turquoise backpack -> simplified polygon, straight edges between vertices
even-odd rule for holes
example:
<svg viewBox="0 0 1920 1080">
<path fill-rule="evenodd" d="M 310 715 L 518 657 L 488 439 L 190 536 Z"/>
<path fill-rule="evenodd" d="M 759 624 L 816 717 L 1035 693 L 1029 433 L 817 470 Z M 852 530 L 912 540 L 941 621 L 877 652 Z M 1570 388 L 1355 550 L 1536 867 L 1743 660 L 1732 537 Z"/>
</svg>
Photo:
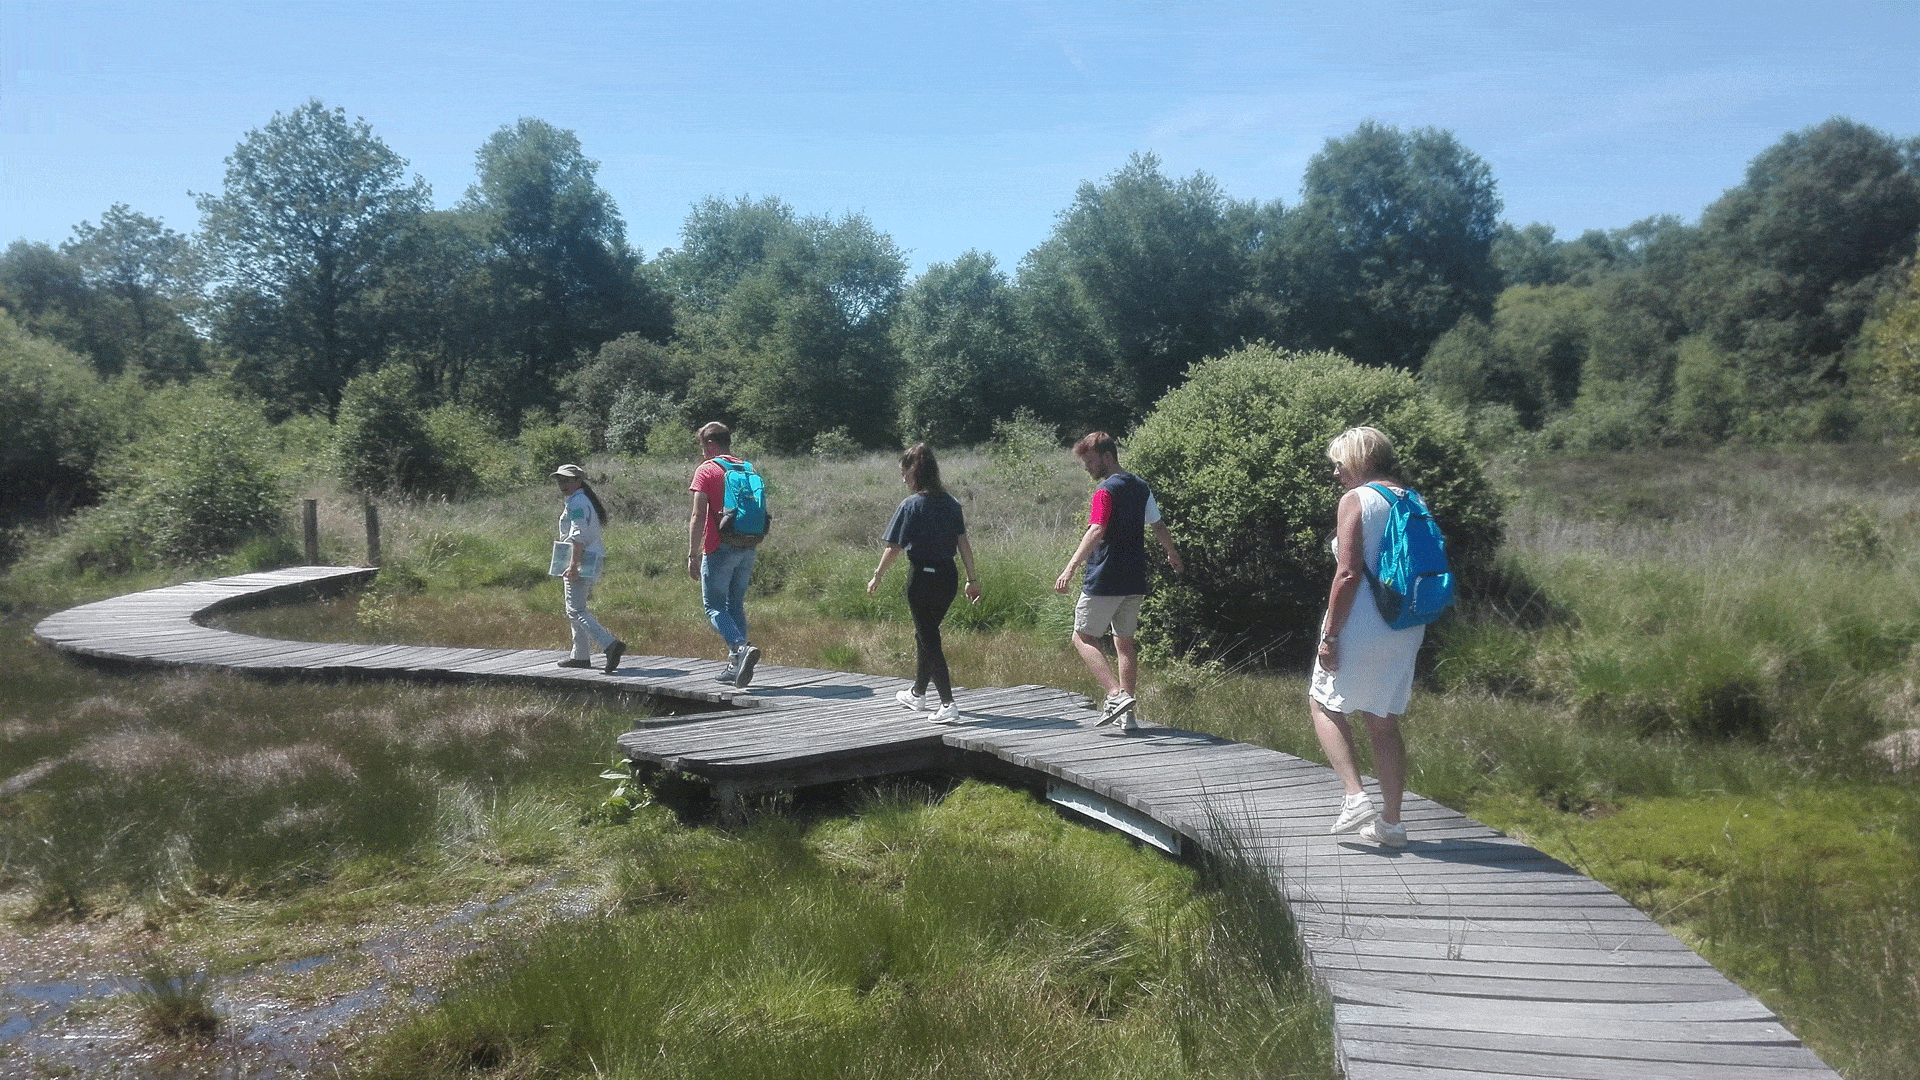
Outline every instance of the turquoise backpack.
<svg viewBox="0 0 1920 1080">
<path fill-rule="evenodd" d="M 770 514 L 767 509 L 764 480 L 750 463 L 714 458 L 715 462 L 726 470 L 724 496 L 719 522 L 719 529 L 723 542 L 734 547 L 754 547 L 764 539 L 770 527 Z"/>
<path fill-rule="evenodd" d="M 1389 514 L 1379 550 L 1379 570 L 1365 569 L 1383 619 L 1391 629 L 1400 630 L 1422 625 L 1437 619 L 1454 601 L 1454 579 L 1449 569 L 1442 532 L 1419 494 L 1409 489 L 1400 496 L 1385 484 L 1375 483 L 1369 485 L 1389 500 Z"/>
</svg>

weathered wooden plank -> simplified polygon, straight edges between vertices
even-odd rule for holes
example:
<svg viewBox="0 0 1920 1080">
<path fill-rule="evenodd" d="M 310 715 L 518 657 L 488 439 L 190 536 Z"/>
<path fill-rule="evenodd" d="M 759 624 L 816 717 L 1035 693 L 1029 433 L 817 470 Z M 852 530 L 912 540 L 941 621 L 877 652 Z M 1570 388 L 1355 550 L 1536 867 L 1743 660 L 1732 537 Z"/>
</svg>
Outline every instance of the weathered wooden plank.
<svg viewBox="0 0 1920 1080">
<path fill-rule="evenodd" d="M 1656 1062 L 1677 1063 L 1690 1062 L 1759 1067 L 1804 1068 L 1817 1064 L 1818 1059 L 1783 1031 L 1784 1041 L 1736 1041 L 1726 1038 L 1679 1041 L 1620 1038 L 1586 1038 L 1564 1037 L 1555 1040 L 1555 1051 L 1562 1055 L 1601 1059 L 1621 1063 Z M 1494 1032 L 1466 1032 L 1443 1028 L 1423 1031 L 1420 1036 L 1426 1045 L 1436 1047 L 1459 1047 L 1497 1051 L 1530 1052 L 1539 1046 L 1535 1037 Z M 1404 1044 L 1409 1033 L 1406 1028 L 1355 1023 L 1346 1028 L 1346 1044 Z M 1751 1025 L 1738 1024 L 1732 1038 L 1742 1040 L 1751 1035 Z"/>
<path fill-rule="evenodd" d="M 1361 1040 L 1341 1040 L 1350 1080 L 1377 1076 L 1383 1079 L 1396 1074 L 1374 1071 L 1366 1066 L 1387 1065 L 1416 1070 L 1408 1075 L 1447 1080 L 1466 1074 L 1506 1078 L 1545 1078 L 1549 1080 L 1619 1080 L 1629 1074 L 1633 1080 L 1799 1080 L 1803 1077 L 1833 1075 L 1827 1070 L 1809 1072 L 1806 1067 L 1647 1059 L 1633 1060 L 1630 1073 L 1622 1073 L 1622 1061 L 1575 1054 L 1469 1048 Z"/>
<path fill-rule="evenodd" d="M 1525 1000 L 1471 997 L 1472 1008 L 1466 1011 L 1460 995 L 1428 993 L 1344 980 L 1329 986 L 1337 1007 L 1343 1005 L 1384 1007 L 1437 1020 L 1450 1017 L 1458 1028 L 1487 1023 L 1490 1030 L 1511 1030 L 1511 1023 L 1539 1025 L 1549 1022 L 1630 1021 L 1646 1024 L 1679 1024 L 1688 1022 L 1745 1020 L 1774 1022 L 1778 1019 L 1757 1000 L 1745 996 L 1715 1000 L 1638 1002 Z"/>
<path fill-rule="evenodd" d="M 1302 935 L 1318 966 L 1357 963 L 1389 964 L 1415 961 L 1549 964 L 1561 970 L 1588 966 L 1598 970 L 1631 970 L 1650 967 L 1700 968 L 1718 974 L 1717 970 L 1689 949 L 1648 945 L 1637 948 L 1601 949 L 1588 944 L 1575 948 L 1510 943 L 1503 937 L 1488 935 L 1489 941 L 1401 940 L 1372 939 L 1363 941 L 1306 930 Z"/>
<path fill-rule="evenodd" d="M 1364 955 L 1314 950 L 1315 968 L 1328 973 L 1340 972 L 1358 977 L 1371 973 L 1409 975 L 1464 976 L 1492 979 L 1537 979 L 1549 971 L 1555 981 L 1590 983 L 1632 983 L 1651 986 L 1684 983 L 1728 985 L 1726 978 L 1708 964 L 1667 966 L 1560 962 L 1539 957 L 1495 961 L 1463 958 Z M 1566 957 L 1577 955 L 1571 950 L 1534 950 L 1538 953 Z"/>
<path fill-rule="evenodd" d="M 1326 984 L 1336 996 L 1363 995 L 1377 989 L 1487 1000 L 1518 1000 L 1536 1004 L 1545 1002 L 1608 1003 L 1653 1003 L 1679 1007 L 1733 1000 L 1750 1000 L 1747 995 L 1728 980 L 1696 980 L 1662 979 L 1658 981 L 1576 980 L 1546 977 L 1549 969 L 1541 968 L 1533 977 L 1435 974 L 1430 972 L 1364 971 L 1347 968 L 1326 970 Z M 1647 979 L 1671 969 L 1653 969 Z"/>
</svg>

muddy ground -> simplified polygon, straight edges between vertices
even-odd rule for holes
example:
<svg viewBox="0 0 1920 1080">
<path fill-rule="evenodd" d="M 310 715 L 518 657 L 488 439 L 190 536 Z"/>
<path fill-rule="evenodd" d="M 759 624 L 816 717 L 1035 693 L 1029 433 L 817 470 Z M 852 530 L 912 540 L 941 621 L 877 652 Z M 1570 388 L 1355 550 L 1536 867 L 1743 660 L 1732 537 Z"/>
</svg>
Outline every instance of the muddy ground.
<svg viewBox="0 0 1920 1080">
<path fill-rule="evenodd" d="M 142 955 L 165 947 L 153 932 L 127 914 L 47 924 L 0 922 L 0 1076 L 22 1080 L 80 1079 L 235 1080 L 351 1075 L 356 1047 L 438 999 L 456 978 L 457 962 L 554 918 L 577 918 L 593 911 L 597 899 L 575 881 L 548 879 L 493 901 L 394 913 L 390 920 L 355 927 L 345 934 L 331 927 L 312 955 L 212 978 L 210 1000 L 221 1021 L 213 1041 L 199 1046 L 155 1037 L 145 1030 L 137 996 Z"/>
</svg>

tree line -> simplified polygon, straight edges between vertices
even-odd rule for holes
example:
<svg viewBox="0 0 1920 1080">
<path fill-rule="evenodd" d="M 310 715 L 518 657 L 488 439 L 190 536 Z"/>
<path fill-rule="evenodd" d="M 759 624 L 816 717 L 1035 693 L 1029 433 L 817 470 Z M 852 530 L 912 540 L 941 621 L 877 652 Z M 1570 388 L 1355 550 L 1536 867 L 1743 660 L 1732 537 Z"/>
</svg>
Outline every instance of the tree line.
<svg viewBox="0 0 1920 1080">
<path fill-rule="evenodd" d="M 1692 224 L 1667 215 L 1562 240 L 1549 225 L 1507 225 L 1492 169 L 1445 130 L 1364 123 L 1311 158 L 1295 204 L 1233 198 L 1205 173 L 1173 179 L 1152 154 L 1137 154 L 1109 176 L 1082 184 L 1046 239 L 1010 270 L 975 250 L 909 279 L 904 253 L 864 215 L 805 215 L 776 196 L 705 199 L 689 210 L 677 246 L 648 257 L 628 245 L 621 217 L 575 134 L 530 117 L 500 128 L 476 151 L 474 180 L 454 209 L 434 210 L 428 185 L 363 121 L 313 99 L 245 134 L 227 160 L 222 190 L 197 194 L 199 229 L 186 236 L 120 203 L 57 247 L 19 240 L 0 255 L 0 302 L 21 334 L 77 353 L 97 377 L 150 388 L 217 377 L 274 422 L 303 415 L 336 421 L 354 383 L 380 374 L 379 393 L 473 413 L 499 436 L 565 421 L 595 447 L 635 453 L 704 419 L 725 419 L 775 450 L 978 442 L 1019 412 L 1062 430 L 1131 430 L 1194 364 L 1254 343 L 1340 353 L 1364 365 L 1413 371 L 1431 394 L 1462 409 L 1482 442 L 1529 438 L 1554 447 L 1600 448 L 1722 441 L 1850 438 L 1898 422 L 1885 394 L 1869 392 L 1873 356 L 1897 353 L 1890 315 L 1907 289 L 1920 222 L 1920 138 L 1900 139 L 1839 117 L 1782 138 Z"/>
</svg>

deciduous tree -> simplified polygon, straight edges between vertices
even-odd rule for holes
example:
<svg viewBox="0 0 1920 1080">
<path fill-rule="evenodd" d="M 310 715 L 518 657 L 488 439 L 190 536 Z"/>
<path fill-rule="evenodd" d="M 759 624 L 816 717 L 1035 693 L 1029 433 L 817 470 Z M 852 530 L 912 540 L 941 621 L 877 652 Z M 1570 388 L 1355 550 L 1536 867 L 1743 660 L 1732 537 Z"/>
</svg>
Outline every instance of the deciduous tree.
<svg viewBox="0 0 1920 1080">
<path fill-rule="evenodd" d="M 903 370 L 899 393 L 899 420 L 903 441 L 924 439 L 942 447 L 984 442 L 992 433 L 995 420 L 1011 417 L 1019 407 L 1032 404 L 1038 391 L 1037 372 L 1020 331 L 1013 288 L 990 254 L 970 250 L 952 263 L 935 263 L 906 290 L 895 323 Z"/>
<path fill-rule="evenodd" d="M 636 255 L 627 247 L 623 222 L 611 197 L 597 184 L 598 163 L 586 157 L 575 134 L 538 119 L 524 118 L 495 132 L 476 153 L 477 181 L 467 192 L 464 208 L 479 220 L 491 286 L 487 319 L 493 360 L 480 401 L 511 425 L 526 408 L 552 406 L 557 381 L 603 343 L 631 330 L 664 341 L 671 325 L 639 325 L 660 318 L 661 305 L 648 305 Z"/>
<path fill-rule="evenodd" d="M 202 216 L 201 240 L 217 282 L 217 333 L 243 357 L 235 374 L 273 402 L 277 412 L 310 411 L 333 417 L 348 379 L 377 365 L 384 347 L 381 313 L 372 300 L 412 222 L 429 206 L 430 191 L 424 179 L 405 179 L 406 162 L 375 135 L 368 124 L 313 99 L 246 135 L 228 158 L 223 192 L 196 196 Z"/>
<path fill-rule="evenodd" d="M 1303 179 L 1301 204 L 1287 214 L 1288 293 L 1292 299 L 1289 340 L 1339 351 L 1363 363 L 1415 368 L 1433 341 L 1467 315 L 1486 316 L 1501 283 L 1490 256 L 1502 205 L 1489 166 L 1445 131 L 1428 127 L 1408 133 L 1369 120 L 1348 137 L 1330 140 L 1310 162 Z"/>
<path fill-rule="evenodd" d="M 1278 216 L 1278 208 L 1236 203 L 1204 172 L 1179 182 L 1167 179 L 1153 154 L 1137 154 L 1104 182 L 1083 184 L 1046 243 L 1027 256 L 1020 269 L 1021 300 L 1043 361 L 1070 402 L 1066 419 L 1112 427 L 1126 427 L 1181 378 L 1189 365 L 1272 331 L 1273 304 L 1258 299 L 1252 254 Z"/>
<path fill-rule="evenodd" d="M 74 227 L 73 236 L 61 249 L 77 263 L 87 284 L 96 292 L 94 320 L 101 325 L 102 346 L 110 337 L 116 368 L 135 367 L 148 382 L 185 380 L 206 370 L 205 348 L 187 321 L 198 306 L 202 276 L 200 259 L 189 238 L 120 203 L 108 208 L 97 225 L 86 221 Z"/>
<path fill-rule="evenodd" d="M 779 199 L 709 200 L 696 207 L 683 228 L 683 246 L 664 257 L 668 277 L 682 288 L 688 312 L 681 331 L 702 365 L 689 392 L 690 401 L 711 400 L 718 389 L 730 403 L 730 418 L 774 447 L 807 450 L 819 433 L 840 427 L 863 446 L 878 446 L 892 438 L 892 411 L 874 403 L 891 401 L 900 363 L 890 325 L 905 281 L 906 261 L 892 240 L 861 215 L 799 217 Z"/>
</svg>

